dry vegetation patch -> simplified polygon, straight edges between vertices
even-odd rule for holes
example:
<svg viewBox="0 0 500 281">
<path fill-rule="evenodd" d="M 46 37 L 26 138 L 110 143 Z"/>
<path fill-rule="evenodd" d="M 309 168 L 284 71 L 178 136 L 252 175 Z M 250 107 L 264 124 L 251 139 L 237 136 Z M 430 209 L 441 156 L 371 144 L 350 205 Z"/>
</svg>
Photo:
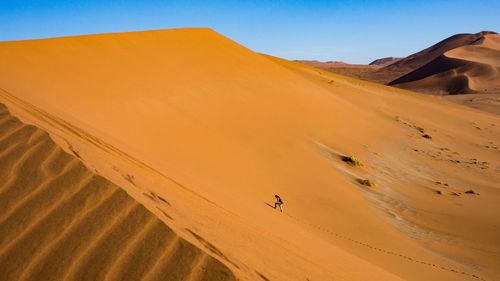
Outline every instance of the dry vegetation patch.
<svg viewBox="0 0 500 281">
<path fill-rule="evenodd" d="M 366 186 L 371 187 L 375 186 L 375 183 L 373 181 L 366 179 L 357 179 L 357 182 L 362 185 Z"/>
<path fill-rule="evenodd" d="M 341 160 L 346 163 L 353 166 L 363 166 L 362 162 L 358 159 L 353 156 L 341 156 Z"/>
</svg>

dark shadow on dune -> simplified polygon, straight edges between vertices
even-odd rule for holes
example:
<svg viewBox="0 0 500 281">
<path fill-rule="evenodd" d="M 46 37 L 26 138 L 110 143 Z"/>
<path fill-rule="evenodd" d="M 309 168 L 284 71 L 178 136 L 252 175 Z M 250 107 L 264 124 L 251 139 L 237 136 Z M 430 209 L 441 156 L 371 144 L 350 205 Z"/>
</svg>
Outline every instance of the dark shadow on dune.
<svg viewBox="0 0 500 281">
<path fill-rule="evenodd" d="M 436 74 L 445 72 L 462 66 L 468 63 L 466 61 L 448 57 L 441 55 L 435 59 L 424 65 L 388 83 L 388 85 L 393 85 L 406 83 L 411 82 L 425 78 Z"/>
<path fill-rule="evenodd" d="M 275 209 L 274 205 L 270 204 L 266 202 L 264 202 L 266 205 L 274 209 Z"/>
<path fill-rule="evenodd" d="M 171 220 L 175 220 L 173 218 L 164 211 L 157 207 L 156 207 L 165 217 Z"/>
<path fill-rule="evenodd" d="M 266 281 L 270 281 L 270 279 L 269 279 L 265 276 L 259 272 L 257 271 L 255 271 L 260 278 L 262 278 L 262 280 Z"/>
</svg>

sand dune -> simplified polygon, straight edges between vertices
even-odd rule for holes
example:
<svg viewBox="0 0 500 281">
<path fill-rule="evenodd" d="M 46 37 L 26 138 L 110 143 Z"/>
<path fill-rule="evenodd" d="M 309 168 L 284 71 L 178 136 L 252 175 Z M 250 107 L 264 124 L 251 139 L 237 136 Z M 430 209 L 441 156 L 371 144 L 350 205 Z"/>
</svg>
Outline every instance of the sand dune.
<svg viewBox="0 0 500 281">
<path fill-rule="evenodd" d="M 396 84 L 391 82 L 414 71 L 436 59 L 446 52 L 456 48 L 473 44 L 485 36 L 495 32 L 483 31 L 475 34 L 457 34 L 443 40 L 423 50 L 403 58 L 386 58 L 378 59 L 367 65 L 357 65 L 353 68 L 340 65 L 332 65 L 316 63 L 315 65 L 306 61 L 298 61 L 306 64 L 331 71 L 340 74 L 369 81 L 385 84 Z"/>
<path fill-rule="evenodd" d="M 496 182 L 500 181 L 500 118 L 436 98 L 349 78 L 292 62 L 255 53 L 209 29 L 176 29 L 142 32 L 107 34 L 0 43 L 0 99 L 15 116 L 46 131 L 61 148 L 79 158 L 86 168 L 122 189 L 134 200 L 112 204 L 105 213 L 114 221 L 127 219 L 116 209 L 123 208 L 132 211 L 137 202 L 163 222 L 165 228 L 200 249 L 195 258 L 179 258 L 179 272 L 185 271 L 184 261 L 191 267 L 204 252 L 214 258 L 214 275 L 249 280 L 494 280 L 500 276 L 497 265 L 500 258 L 499 208 L 500 194 Z M 106 233 L 90 227 L 81 234 L 90 242 L 75 263 L 61 268 L 61 274 L 79 274 L 81 266 L 90 265 L 93 248 L 97 249 Z M 116 267 L 91 269 L 96 275 L 111 271 L 114 279 L 130 264 L 146 267 L 128 247 L 118 259 Z M 25 275 L 44 271 L 39 262 L 59 264 L 58 259 L 46 254 L 29 261 Z M 281 213 L 270 207 L 275 193 L 285 199 L 285 212 Z M 342 160 L 354 155 L 363 165 L 351 164 Z M 111 232 L 118 225 L 103 223 L 98 225 Z M 57 253 L 75 241 L 53 246 Z M 11 246 L 2 245 L 0 251 L 9 251 Z M 106 200 L 96 193 L 97 200 Z"/>
<path fill-rule="evenodd" d="M 335 73 L 351 77 L 372 81 L 376 81 L 376 79 L 366 79 L 366 76 L 371 77 L 372 73 L 376 73 L 376 70 L 383 67 L 384 63 L 379 64 L 380 62 L 379 60 L 373 61 L 376 63 L 367 65 L 361 64 L 350 64 L 342 62 L 332 61 L 325 62 L 306 60 L 296 60 L 295 62 L 321 69 L 323 69 Z"/>
<path fill-rule="evenodd" d="M 471 44 L 459 47 L 449 50 L 430 62 L 414 71 L 391 82 L 390 85 L 396 85 L 400 87 L 439 94 L 493 93 L 500 93 L 500 43 L 500 35 L 496 34 L 489 34 L 479 38 Z"/>
<path fill-rule="evenodd" d="M 391 85 L 433 95 L 443 95 L 445 99 L 496 114 L 500 113 L 500 104 L 492 94 L 500 94 L 499 73 L 500 51 L 499 35 L 493 32 L 484 31 L 474 34 L 458 34 L 441 41 L 430 47 L 402 59 L 388 58 L 376 60 L 367 66 L 359 65 L 352 67 L 348 65 L 332 65 L 302 61 L 297 61 L 308 65 L 328 70 L 332 72 L 364 80 Z M 481 97 L 452 97 L 447 95 L 464 94 L 478 94 L 476 93 L 486 94 Z M 373 67 L 375 63 L 379 63 L 378 67 Z"/>
<path fill-rule="evenodd" d="M 0 204 L 2 208 L 0 219 L 0 274 L 2 280 L 181 280 L 235 280 L 231 270 L 217 260 L 178 236 L 150 212 L 130 197 L 126 192 L 102 177 L 91 172 L 74 156 L 68 155 L 51 140 L 48 134 L 33 126 L 26 125 L 10 115 L 4 106 L 0 104 L 0 181 L 2 185 L 0 192 Z"/>
<path fill-rule="evenodd" d="M 492 34 L 495 32 L 485 31 L 473 34 L 457 34 L 443 40 L 430 47 L 409 56 L 385 68 L 380 71 L 387 71 L 395 73 L 398 72 L 400 76 L 392 78 L 394 79 L 407 74 L 429 63 L 445 53 L 456 48 L 473 44 L 485 36 Z"/>
<path fill-rule="evenodd" d="M 377 59 L 368 64 L 371 65 L 375 65 L 379 67 L 385 67 L 387 66 L 395 63 L 402 59 L 403 58 L 390 57 L 386 57 L 384 58 Z"/>
<path fill-rule="evenodd" d="M 374 69 L 378 67 L 378 63 L 372 65 L 356 64 L 351 64 L 340 61 L 325 61 L 327 62 L 312 60 L 295 60 L 295 62 L 301 63 L 307 65 L 312 66 L 317 68 L 326 69 L 326 70 L 336 68 L 367 68 Z"/>
<path fill-rule="evenodd" d="M 310 60 L 296 60 L 294 61 L 300 63 L 322 69 L 329 70 L 338 74 L 338 70 L 341 69 L 354 68 L 359 70 L 357 71 L 363 71 L 363 69 L 369 69 L 373 71 L 379 68 L 387 66 L 396 62 L 402 58 L 386 57 L 386 58 L 377 59 L 367 65 L 363 64 L 351 64 L 340 61 L 328 61 L 322 62 L 324 61 Z"/>
<path fill-rule="evenodd" d="M 451 37 L 441 43 L 452 40 L 446 44 L 437 44 L 432 52 L 433 56 L 427 56 L 427 59 L 439 55 L 424 65 L 390 82 L 390 85 L 435 95 L 443 95 L 445 99 L 493 113 L 500 114 L 500 104 L 495 96 L 500 94 L 500 46 L 499 42 L 500 35 L 489 32 Z M 482 94 L 481 97 L 468 96 L 471 94 Z M 458 94 L 467 96 L 459 97 L 449 96 Z"/>
</svg>

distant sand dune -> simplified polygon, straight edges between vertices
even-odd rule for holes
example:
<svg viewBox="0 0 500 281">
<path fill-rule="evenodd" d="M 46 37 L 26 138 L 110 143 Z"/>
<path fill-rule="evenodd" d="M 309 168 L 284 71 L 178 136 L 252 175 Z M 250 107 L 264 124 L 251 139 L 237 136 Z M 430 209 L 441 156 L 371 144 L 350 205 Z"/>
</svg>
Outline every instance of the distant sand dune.
<svg viewBox="0 0 500 281">
<path fill-rule="evenodd" d="M 126 192 L 102 177 L 92 173 L 76 158 L 66 153 L 53 142 L 47 133 L 33 126 L 24 124 L 9 114 L 4 105 L 0 105 L 0 182 L 4 183 L 0 187 L 0 280 L 213 280 L 235 280 L 234 275 L 225 265 L 178 236 L 144 207 L 128 196 Z"/>
<path fill-rule="evenodd" d="M 405 88 L 414 87 L 421 91 L 428 90 L 433 92 L 445 94 L 450 94 L 467 93 L 471 92 L 469 85 L 469 80 L 463 71 L 459 71 L 457 70 L 467 68 L 467 62 L 465 61 L 446 57 L 442 55 L 428 64 L 414 71 L 409 74 L 397 79 L 390 83 L 390 85 L 402 84 L 405 83 Z M 436 77 L 428 78 L 428 77 L 436 74 Z M 411 85 L 407 84 L 419 80 Z"/>
<path fill-rule="evenodd" d="M 476 102 L 476 99 L 467 99 L 463 97 L 453 97 L 449 95 L 466 94 L 500 94 L 500 35 L 489 31 L 483 31 L 475 34 L 457 34 L 443 40 L 423 50 L 401 59 L 388 58 L 376 60 L 369 65 L 356 65 L 352 67 L 346 64 L 330 64 L 313 61 L 297 61 L 315 67 L 325 69 L 332 72 L 365 80 L 399 87 L 433 95 L 440 95 L 449 100 L 486 111 L 500 114 L 500 103 L 493 98 L 485 102 Z M 377 67 L 371 65 L 378 62 L 383 63 Z M 389 62 L 388 66 L 383 64 Z"/>
<path fill-rule="evenodd" d="M 500 93 L 500 46 L 497 42 L 500 36 L 496 34 L 489 34 L 476 40 L 472 44 L 459 47 L 446 52 L 441 55 L 427 64 L 391 82 L 390 85 L 398 85 L 399 87 L 437 94 L 446 94 L 491 93 Z"/>
<path fill-rule="evenodd" d="M 475 34 L 457 34 L 443 40 L 421 51 L 411 55 L 391 65 L 384 68 L 383 71 L 395 72 L 399 73 L 399 76 L 392 79 L 394 79 L 407 74 L 429 63 L 448 51 L 464 46 L 474 44 L 490 34 L 494 34 L 495 32 L 483 31 Z"/>
</svg>

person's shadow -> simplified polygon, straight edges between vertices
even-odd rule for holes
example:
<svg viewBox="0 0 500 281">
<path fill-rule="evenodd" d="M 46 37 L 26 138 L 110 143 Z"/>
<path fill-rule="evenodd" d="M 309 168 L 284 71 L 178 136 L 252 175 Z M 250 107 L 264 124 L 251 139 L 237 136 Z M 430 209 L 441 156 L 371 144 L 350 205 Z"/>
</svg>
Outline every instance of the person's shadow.
<svg viewBox="0 0 500 281">
<path fill-rule="evenodd" d="M 266 202 L 264 202 L 266 205 L 274 209 L 275 209 L 275 206 L 270 204 Z"/>
</svg>

